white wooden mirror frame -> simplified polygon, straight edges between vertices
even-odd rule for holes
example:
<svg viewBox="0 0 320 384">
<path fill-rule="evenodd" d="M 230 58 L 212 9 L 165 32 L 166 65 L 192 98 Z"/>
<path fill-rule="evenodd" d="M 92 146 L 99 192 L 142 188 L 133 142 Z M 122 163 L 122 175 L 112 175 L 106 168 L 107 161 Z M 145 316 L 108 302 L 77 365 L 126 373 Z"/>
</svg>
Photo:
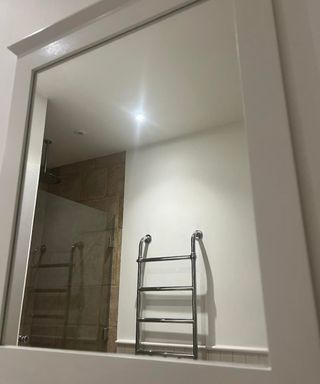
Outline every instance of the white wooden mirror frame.
<svg viewBox="0 0 320 384">
<path fill-rule="evenodd" d="M 1 383 L 98 383 L 102 382 L 151 384 L 160 383 L 194 383 L 198 381 L 233 384 L 238 383 L 317 383 L 320 376 L 320 363 L 319 338 L 299 198 L 282 82 L 271 0 L 235 0 L 235 17 L 246 126 L 247 131 L 260 261 L 271 364 L 270 368 L 257 368 L 251 369 L 212 363 L 136 357 L 107 354 L 28 348 L 5 345 L 0 345 L 0 379 Z M 183 0 L 111 0 L 103 2 L 33 35 L 12 46 L 11 50 L 18 56 L 10 123 L 3 170 L 1 177 L 0 216 L 0 295 L 3 321 L 9 269 L 13 254 L 17 260 L 25 260 L 19 268 L 25 274 L 26 266 L 26 249 L 22 247 L 30 240 L 31 228 L 30 216 L 20 215 L 18 226 L 16 225 L 21 178 L 34 75 L 35 71 L 105 40 L 115 37 L 169 12 L 195 2 Z M 17 283 L 19 294 L 14 297 L 21 302 L 23 279 Z M 33 166 L 38 170 L 40 159 L 36 155 Z M 6 344 L 6 329 L 2 335 L 2 344 Z M 30 198 L 35 200 L 35 187 Z M 24 255 L 21 259 L 18 253 L 24 251 Z M 39 142 L 35 151 L 39 154 Z M 28 196 L 24 189 L 22 197 Z"/>
</svg>

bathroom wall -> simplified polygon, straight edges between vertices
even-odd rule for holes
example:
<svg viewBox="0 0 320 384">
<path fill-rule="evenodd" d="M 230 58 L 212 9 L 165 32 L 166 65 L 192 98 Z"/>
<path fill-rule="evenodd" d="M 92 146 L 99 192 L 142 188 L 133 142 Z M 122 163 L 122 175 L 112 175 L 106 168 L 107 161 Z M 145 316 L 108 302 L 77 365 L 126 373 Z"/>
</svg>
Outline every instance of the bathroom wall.
<svg viewBox="0 0 320 384">
<path fill-rule="evenodd" d="M 215 346 L 234 348 L 267 348 L 267 341 L 257 247 L 245 132 L 242 124 L 238 123 L 209 130 L 200 134 L 189 136 L 128 152 L 126 158 L 126 172 L 120 289 L 118 333 L 118 345 L 132 344 L 135 336 L 135 311 L 138 243 L 143 235 L 150 233 L 153 237 L 148 256 L 186 254 L 190 252 L 190 236 L 195 229 L 203 230 L 203 249 L 197 247 L 198 283 L 199 343 L 208 347 Z M 146 268 L 145 285 L 188 285 L 190 275 L 189 262 L 171 262 L 167 263 L 154 263 Z M 175 294 L 168 299 L 158 294 L 145 299 L 146 315 L 174 317 L 185 317 L 189 314 L 190 294 L 179 295 Z M 154 343 L 190 344 L 190 325 L 181 325 L 160 324 L 146 327 L 147 340 Z"/>
<path fill-rule="evenodd" d="M 106 228 L 109 234 L 108 249 L 111 265 L 110 277 L 104 277 L 107 279 L 105 283 L 110 285 L 110 306 L 108 314 L 108 329 L 106 330 L 108 337 L 107 352 L 115 352 L 116 348 L 115 342 L 117 333 L 118 303 L 121 248 L 123 207 L 125 167 L 125 152 L 121 152 L 103 157 L 66 165 L 51 170 L 62 180 L 59 184 L 52 184 L 47 187 L 49 192 L 102 211 L 106 218 Z"/>
<path fill-rule="evenodd" d="M 320 326 L 320 201 L 320 175 L 319 171 L 320 155 L 319 147 L 320 137 L 319 123 L 320 119 L 320 110 L 318 106 L 320 95 L 320 25 L 319 21 L 320 5 L 319 0 L 275 0 L 274 7 L 280 52 L 280 56 L 282 63 L 284 83 L 287 99 L 287 104 L 291 129 L 293 147 L 296 163 L 297 172 L 304 218 L 305 230 L 307 240 L 311 271 L 314 285 L 316 303 L 318 311 L 318 321 Z"/>
<path fill-rule="evenodd" d="M 290 98 L 290 114 L 297 114 L 291 122 L 296 133 L 293 139 L 296 146 L 296 158 L 298 167 L 301 167 L 301 174 L 306 176 L 300 180 L 301 186 L 304 190 L 303 203 L 311 206 L 306 212 L 308 221 L 308 232 L 312 234 L 309 245 L 316 250 L 319 242 L 319 220 L 313 220 L 312 215 L 320 218 L 320 209 L 316 199 L 319 195 L 320 183 L 316 181 L 319 175 L 318 167 L 320 156 L 320 152 L 312 149 L 318 146 L 320 132 L 317 128 L 319 120 L 319 108 L 313 108 L 313 95 L 318 93 L 320 87 L 309 67 L 315 66 L 318 73 L 320 66 L 313 55 L 318 46 L 316 36 L 310 37 L 310 23 L 319 32 L 320 26 L 317 17 L 318 13 L 311 8 L 319 7 L 318 0 L 274 0 L 276 14 L 278 14 L 277 4 L 283 4 L 283 12 L 279 20 L 279 36 L 282 41 L 281 50 L 285 58 L 284 67 L 287 83 L 287 91 Z M 68 14 L 90 2 L 76 0 L 63 1 L 33 0 L 28 2 L 20 0 L 4 0 L 0 5 L 5 7 L 5 11 L 0 13 L 1 65 L 1 86 L 0 90 L 1 108 L 0 115 L 1 127 L 0 131 L 2 148 L 0 156 L 2 158 L 10 106 L 10 96 L 14 78 L 15 58 L 6 48 L 8 44 L 51 23 L 64 17 Z M 62 378 L 72 376 L 74 369 L 74 356 L 47 354 L 40 352 L 23 351 L 18 354 L 14 353 L 3 356 L 2 363 L 2 376 L 4 381 L 27 382 L 38 383 L 46 381 L 53 382 Z M 95 357 L 83 356 L 79 375 L 90 375 L 91 382 L 100 382 L 102 377 L 108 376 L 114 381 L 123 379 L 123 374 L 112 358 L 103 362 L 99 361 L 99 367 L 95 361 Z M 192 371 L 198 380 L 207 380 L 206 374 L 201 372 L 192 365 L 186 365 L 185 373 L 181 375 L 181 380 L 193 380 Z M 121 366 L 127 368 L 127 377 L 132 377 L 131 361 L 127 363 L 120 360 Z M 49 376 L 47 369 L 54 364 L 60 367 Z M 304 17 L 306 12 L 296 11 L 297 6 L 306 10 L 310 7 L 310 16 Z M 33 365 L 42 366 L 37 375 L 34 374 Z M 320 253 L 315 251 L 312 256 L 317 259 Z M 320 288 L 320 278 L 318 273 L 316 283 Z M 170 378 L 171 370 L 166 377 Z M 154 371 L 158 373 L 156 366 Z"/>
</svg>

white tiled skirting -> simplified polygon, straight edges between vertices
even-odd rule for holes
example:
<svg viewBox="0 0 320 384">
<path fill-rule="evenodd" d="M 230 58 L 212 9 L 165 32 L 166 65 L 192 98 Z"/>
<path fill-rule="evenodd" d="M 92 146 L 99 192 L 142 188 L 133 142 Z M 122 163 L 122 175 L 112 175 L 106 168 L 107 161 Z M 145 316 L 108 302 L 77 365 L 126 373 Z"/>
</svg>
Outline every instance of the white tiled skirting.
<svg viewBox="0 0 320 384">
<path fill-rule="evenodd" d="M 199 346 L 199 359 L 203 360 L 250 365 L 265 367 L 269 367 L 269 353 L 267 349 L 263 348 L 231 347 L 233 346 L 215 346 L 209 347 L 203 346 Z M 146 346 L 146 348 L 154 350 L 164 350 L 172 352 L 188 352 L 192 349 L 191 345 L 189 346 L 178 344 L 154 343 L 141 343 Z M 134 354 L 135 342 L 132 340 L 116 340 L 117 348 L 117 353 Z"/>
</svg>

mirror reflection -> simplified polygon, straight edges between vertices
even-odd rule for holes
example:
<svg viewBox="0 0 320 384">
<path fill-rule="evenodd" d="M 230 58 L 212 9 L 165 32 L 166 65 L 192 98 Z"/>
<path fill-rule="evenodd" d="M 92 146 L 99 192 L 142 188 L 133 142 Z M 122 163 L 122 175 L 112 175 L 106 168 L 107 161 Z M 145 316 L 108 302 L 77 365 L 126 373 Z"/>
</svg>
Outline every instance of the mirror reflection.
<svg viewBox="0 0 320 384">
<path fill-rule="evenodd" d="M 231 0 L 203 2 L 39 73 L 36 80 L 31 129 L 43 129 L 42 159 L 39 168 L 39 182 L 28 261 L 26 285 L 20 323 L 19 344 L 37 347 L 169 356 L 262 365 L 267 364 L 267 344 L 249 168 L 232 4 Z"/>
</svg>

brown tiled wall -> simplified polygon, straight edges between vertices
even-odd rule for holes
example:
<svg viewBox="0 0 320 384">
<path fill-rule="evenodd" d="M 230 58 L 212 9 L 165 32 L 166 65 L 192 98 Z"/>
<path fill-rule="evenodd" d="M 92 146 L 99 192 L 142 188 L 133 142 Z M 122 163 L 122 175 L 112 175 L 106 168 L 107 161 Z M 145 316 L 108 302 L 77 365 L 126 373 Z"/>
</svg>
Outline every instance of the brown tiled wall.
<svg viewBox="0 0 320 384">
<path fill-rule="evenodd" d="M 72 346 L 75 349 L 88 349 L 105 350 L 109 352 L 116 352 L 116 347 L 115 343 L 117 332 L 118 300 L 120 268 L 122 228 L 124 189 L 125 167 L 125 152 L 115 154 L 59 167 L 52 170 L 61 180 L 60 184 L 49 185 L 47 191 L 52 193 L 94 208 L 104 211 L 107 217 L 107 232 L 112 235 L 108 237 L 109 244 L 106 245 L 105 266 L 103 273 L 103 280 L 102 285 L 106 286 L 107 298 L 106 295 L 101 295 L 102 300 L 109 299 L 107 318 L 101 321 L 100 328 L 107 327 L 107 340 L 95 348 L 93 345 L 87 347 L 81 344 Z M 106 303 L 99 303 L 103 308 Z M 111 274 L 109 265 L 111 259 Z M 101 340 L 103 340 L 101 333 L 100 336 Z"/>
</svg>

